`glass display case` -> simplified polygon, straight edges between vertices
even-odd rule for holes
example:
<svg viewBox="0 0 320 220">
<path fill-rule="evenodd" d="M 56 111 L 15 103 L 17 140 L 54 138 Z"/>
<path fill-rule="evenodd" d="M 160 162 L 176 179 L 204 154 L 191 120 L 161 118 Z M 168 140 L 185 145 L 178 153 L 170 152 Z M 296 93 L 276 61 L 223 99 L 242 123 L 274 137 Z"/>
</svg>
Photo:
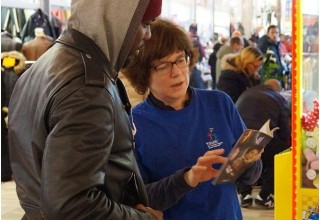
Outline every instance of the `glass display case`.
<svg viewBox="0 0 320 220">
<path fill-rule="evenodd" d="M 293 33 L 293 52 L 293 78 L 292 82 L 293 88 L 292 106 L 293 112 L 292 124 L 293 130 L 293 202 L 293 219 L 304 220 L 319 219 L 319 125 L 319 0 L 297 0 L 293 2 L 293 22 L 294 26 Z"/>
</svg>

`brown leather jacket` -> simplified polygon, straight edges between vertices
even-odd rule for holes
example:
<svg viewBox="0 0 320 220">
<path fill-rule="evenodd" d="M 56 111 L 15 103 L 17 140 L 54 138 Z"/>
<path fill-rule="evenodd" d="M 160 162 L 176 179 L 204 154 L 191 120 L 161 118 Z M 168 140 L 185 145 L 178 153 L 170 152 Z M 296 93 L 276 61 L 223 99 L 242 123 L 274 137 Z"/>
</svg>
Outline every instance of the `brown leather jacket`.
<svg viewBox="0 0 320 220">
<path fill-rule="evenodd" d="M 35 38 L 34 39 L 23 44 L 22 47 L 21 51 L 28 61 L 36 61 L 41 55 L 47 51 L 47 50 L 53 43 L 51 40 L 44 36 L 39 36 Z"/>
<path fill-rule="evenodd" d="M 122 82 L 117 80 L 117 72 L 110 67 L 106 57 L 93 41 L 79 32 L 71 29 L 64 32 L 55 44 L 42 56 L 21 76 L 16 85 L 9 107 L 9 136 L 11 148 L 11 163 L 17 186 L 17 192 L 21 205 L 26 213 L 24 219 L 132 219 L 151 219 L 150 215 L 132 208 L 139 203 L 148 204 L 146 192 L 134 158 L 131 125 L 126 111 L 131 110 Z"/>
</svg>

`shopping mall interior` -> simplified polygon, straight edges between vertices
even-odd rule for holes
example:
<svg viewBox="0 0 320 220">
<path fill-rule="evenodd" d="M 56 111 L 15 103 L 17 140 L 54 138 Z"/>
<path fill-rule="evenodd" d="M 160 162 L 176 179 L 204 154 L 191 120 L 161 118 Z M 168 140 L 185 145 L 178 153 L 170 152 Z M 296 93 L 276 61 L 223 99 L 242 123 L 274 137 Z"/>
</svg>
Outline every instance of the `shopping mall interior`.
<svg viewBox="0 0 320 220">
<path fill-rule="evenodd" d="M 233 63 L 232 57 L 240 56 L 245 47 L 258 48 L 262 55 L 257 67 L 259 84 L 264 84 L 271 79 L 276 79 L 280 86 L 280 90 L 275 93 L 283 99 L 283 106 L 279 107 L 279 116 L 276 123 L 271 122 L 271 127 L 280 127 L 280 131 L 275 131 L 275 137 L 287 128 L 283 128 L 284 113 L 287 117 L 289 144 L 282 142 L 281 150 L 274 150 L 268 161 L 262 156 L 261 176 L 250 188 L 250 194 L 240 193 L 244 186 L 236 180 L 233 184 L 238 192 L 238 198 L 243 220 L 259 219 L 264 220 L 312 220 L 319 219 L 319 56 L 319 15 L 320 7 L 319 0 L 174 0 L 162 0 L 162 9 L 160 18 L 175 23 L 188 34 L 194 47 L 198 49 L 200 58 L 190 73 L 190 87 L 202 90 L 221 90 L 229 95 L 237 108 L 248 129 L 255 129 L 247 124 L 247 116 L 243 116 L 239 101 L 245 93 L 235 99 L 230 92 L 235 88 L 226 88 L 221 78 L 227 72 L 219 62 Z M 21 75 L 27 73 L 42 55 L 52 47 L 63 32 L 71 15 L 71 5 L 74 0 L 1 0 L 1 86 L 1 107 L 2 111 L 1 138 L 1 219 L 6 220 L 22 219 L 24 212 L 18 199 L 15 178 L 10 167 L 10 144 L 8 137 L 10 109 L 9 103 L 15 84 Z M 262 104 L 254 105 L 251 99 L 243 108 L 248 112 L 250 108 L 266 113 L 271 107 L 258 97 Z M 271 192 L 264 199 L 260 195 L 271 172 Z M 138 103 L 148 101 L 147 94 L 142 95 L 137 103 L 130 96 L 126 83 L 124 83 L 133 107 Z M 42 37 L 41 46 L 36 49 L 31 46 L 31 42 Z M 207 135 L 211 141 L 218 136 L 213 131 Z M 244 90 L 253 89 L 256 85 L 249 85 Z M 249 120 L 256 122 L 262 114 Z M 14 42 L 14 47 L 8 47 L 8 41 Z M 171 62 L 171 71 L 178 60 Z M 283 112 L 284 104 L 288 106 L 287 113 Z M 276 117 L 274 111 L 267 117 Z M 237 43 L 242 47 L 236 48 Z M 275 30 L 274 36 L 270 33 Z M 270 151 L 265 149 L 264 153 Z"/>
</svg>

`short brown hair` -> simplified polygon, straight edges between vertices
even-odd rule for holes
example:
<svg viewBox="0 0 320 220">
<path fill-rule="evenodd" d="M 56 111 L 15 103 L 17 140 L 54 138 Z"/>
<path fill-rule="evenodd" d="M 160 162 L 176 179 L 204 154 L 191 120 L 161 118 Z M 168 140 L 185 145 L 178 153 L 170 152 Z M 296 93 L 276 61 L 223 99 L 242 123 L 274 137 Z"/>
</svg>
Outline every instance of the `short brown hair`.
<svg viewBox="0 0 320 220">
<path fill-rule="evenodd" d="M 235 44 L 239 45 L 243 45 L 244 43 L 243 39 L 241 38 L 243 37 L 234 36 L 236 37 L 232 37 L 230 40 L 230 45 L 232 46 L 233 45 L 237 45 Z"/>
<path fill-rule="evenodd" d="M 278 29 L 278 26 L 274 25 L 270 25 L 267 30 L 267 33 L 269 33 L 271 29 Z"/>
<path fill-rule="evenodd" d="M 189 67 L 193 67 L 197 62 L 199 56 L 196 48 L 194 48 L 190 37 L 188 33 L 179 26 L 168 20 L 158 19 L 151 24 L 151 30 L 152 36 L 150 40 L 146 41 L 144 47 L 140 49 L 139 53 L 134 55 L 129 58 L 129 63 L 122 71 L 131 83 L 132 85 L 139 94 L 144 94 L 148 91 L 149 83 L 151 75 L 151 63 L 155 60 L 159 60 L 169 55 L 179 51 L 184 51 L 186 55 L 190 56 L 190 62 Z"/>
</svg>

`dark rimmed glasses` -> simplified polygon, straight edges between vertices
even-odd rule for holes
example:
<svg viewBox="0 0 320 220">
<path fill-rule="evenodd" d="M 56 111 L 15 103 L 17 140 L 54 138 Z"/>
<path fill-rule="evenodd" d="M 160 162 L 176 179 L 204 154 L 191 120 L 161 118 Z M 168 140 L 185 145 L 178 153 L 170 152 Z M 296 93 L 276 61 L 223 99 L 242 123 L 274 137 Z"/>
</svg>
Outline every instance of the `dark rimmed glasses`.
<svg viewBox="0 0 320 220">
<path fill-rule="evenodd" d="M 181 57 L 176 60 L 177 61 L 171 62 L 166 62 L 153 66 L 152 69 L 154 69 L 157 73 L 159 75 L 164 75 L 171 72 L 174 64 L 176 64 L 179 69 L 182 69 L 186 67 L 190 64 L 190 58 L 187 54 L 186 56 Z"/>
</svg>

